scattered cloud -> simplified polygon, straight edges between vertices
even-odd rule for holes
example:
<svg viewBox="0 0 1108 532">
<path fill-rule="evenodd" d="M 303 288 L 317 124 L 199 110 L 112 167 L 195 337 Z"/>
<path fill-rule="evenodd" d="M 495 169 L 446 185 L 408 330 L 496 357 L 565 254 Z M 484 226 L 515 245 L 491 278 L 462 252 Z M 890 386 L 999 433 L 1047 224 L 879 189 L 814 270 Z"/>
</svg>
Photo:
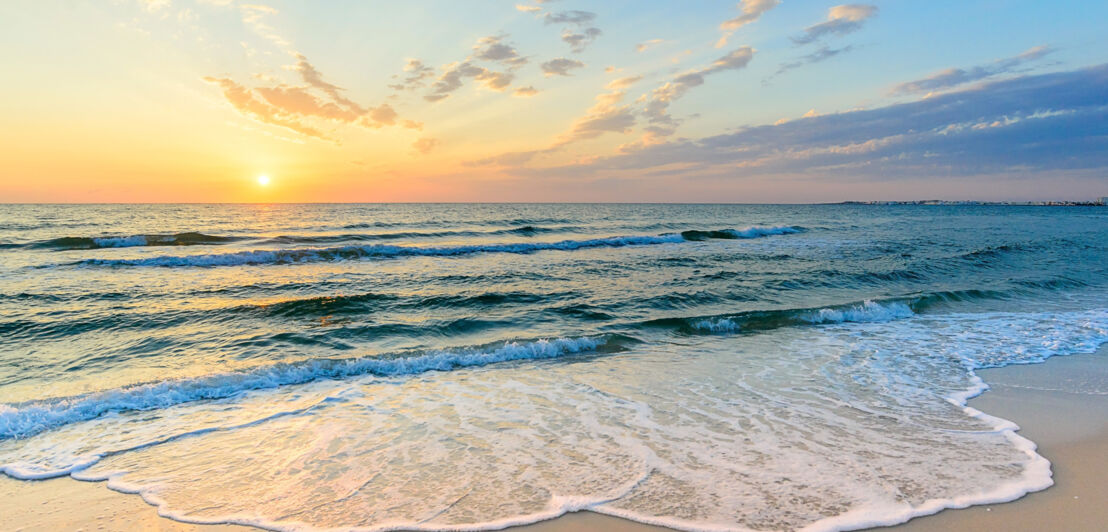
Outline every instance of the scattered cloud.
<svg viewBox="0 0 1108 532">
<path fill-rule="evenodd" d="M 743 0 L 736 6 L 743 12 L 740 16 L 730 19 L 721 23 L 720 28 L 724 33 L 715 44 L 715 48 L 723 48 L 732 34 L 741 27 L 754 22 L 758 20 L 762 15 L 780 4 L 780 0 Z"/>
<path fill-rule="evenodd" d="M 576 69 L 584 67 L 586 65 L 580 61 L 564 58 L 557 58 L 540 64 L 541 69 L 546 77 L 549 77 L 557 75 L 562 76 L 570 76 L 570 71 Z"/>
<path fill-rule="evenodd" d="M 520 4 L 516 4 L 515 7 L 518 11 L 525 12 L 536 12 L 541 11 L 542 8 L 539 6 Z"/>
<path fill-rule="evenodd" d="M 420 59 L 408 59 L 403 71 L 407 73 L 399 83 L 387 85 L 392 89 L 400 91 L 409 91 L 425 86 L 427 79 L 434 77 L 435 68 L 425 65 Z M 394 78 L 399 77 L 394 74 Z"/>
<path fill-rule="evenodd" d="M 513 92 L 513 96 L 520 97 L 530 97 L 538 94 L 540 92 L 532 86 L 528 86 L 516 88 Z"/>
<path fill-rule="evenodd" d="M 473 57 L 476 59 L 497 62 L 507 65 L 510 68 L 517 68 L 527 63 L 527 59 L 520 56 L 517 50 L 511 44 L 504 42 L 504 36 L 490 36 L 479 39 L 478 43 L 474 47 L 474 53 Z"/>
<path fill-rule="evenodd" d="M 944 70 L 933 74 L 925 78 L 899 84 L 892 89 L 891 94 L 898 95 L 929 92 L 948 89 L 968 83 L 1018 71 L 1025 64 L 1039 60 L 1055 50 L 1047 46 L 1043 45 L 1031 48 L 1016 56 L 998 60 L 990 64 L 975 66 L 968 69 L 954 68 Z"/>
<path fill-rule="evenodd" d="M 593 22 L 596 18 L 596 14 L 591 12 L 576 10 L 567 11 L 552 13 L 547 13 L 542 17 L 546 24 L 571 24 L 581 26 L 587 25 Z"/>
<path fill-rule="evenodd" d="M 560 39 L 570 45 L 572 52 L 577 53 L 583 52 L 587 46 L 593 42 L 598 37 L 602 34 L 601 29 L 594 27 L 590 27 L 583 30 L 580 34 L 567 29 L 562 34 Z"/>
<path fill-rule="evenodd" d="M 859 30 L 865 21 L 874 16 L 878 10 L 876 6 L 864 4 L 847 4 L 830 7 L 827 21 L 806 27 L 802 36 L 791 38 L 797 44 L 807 44 L 818 41 L 827 36 L 842 36 Z"/>
<path fill-rule="evenodd" d="M 170 0 L 139 0 L 139 2 L 146 11 L 151 12 L 156 12 L 162 10 L 160 9 L 168 8 L 171 4 Z"/>
<path fill-rule="evenodd" d="M 420 154 L 425 155 L 431 152 L 434 148 L 438 146 L 439 142 L 437 139 L 424 137 L 416 140 L 412 145 L 413 149 Z"/>
<path fill-rule="evenodd" d="M 431 92 L 423 97 L 426 101 L 435 102 L 447 98 L 452 93 L 462 87 L 465 79 L 470 78 L 478 81 L 488 89 L 496 91 L 503 91 L 509 87 L 514 78 L 513 74 L 505 72 L 498 72 L 474 65 L 467 61 L 449 65 L 445 68 L 443 73 L 431 87 Z"/>
</svg>

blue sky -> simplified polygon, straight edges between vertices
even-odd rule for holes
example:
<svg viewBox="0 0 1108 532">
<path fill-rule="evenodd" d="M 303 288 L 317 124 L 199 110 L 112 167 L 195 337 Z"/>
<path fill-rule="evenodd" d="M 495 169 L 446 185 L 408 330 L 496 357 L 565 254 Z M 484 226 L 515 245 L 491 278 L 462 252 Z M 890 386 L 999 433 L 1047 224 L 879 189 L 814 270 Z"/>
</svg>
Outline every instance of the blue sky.
<svg viewBox="0 0 1108 532">
<path fill-rule="evenodd" d="M 775 0 L 728 2 L 528 0 L 524 1 L 320 2 L 209 0 L 7 1 L 0 9 L 5 28 L 0 37 L 9 58 L 0 108 L 19 125 L 0 134 L 11 147 L 0 194 L 15 201 L 71 200 L 494 201 L 824 201 L 929 197 L 987 199 L 1081 199 L 1108 194 L 1105 74 L 1108 2 L 900 1 L 857 3 Z M 267 196 L 249 186 L 261 172 L 274 177 Z"/>
</svg>

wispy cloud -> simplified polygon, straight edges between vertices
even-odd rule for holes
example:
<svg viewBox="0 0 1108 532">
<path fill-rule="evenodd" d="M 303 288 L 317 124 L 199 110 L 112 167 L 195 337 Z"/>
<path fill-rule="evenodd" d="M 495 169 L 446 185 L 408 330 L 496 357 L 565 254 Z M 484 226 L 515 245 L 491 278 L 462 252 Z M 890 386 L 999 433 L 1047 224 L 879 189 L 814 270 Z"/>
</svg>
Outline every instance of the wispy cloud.
<svg viewBox="0 0 1108 532">
<path fill-rule="evenodd" d="M 648 130 L 653 136 L 667 136 L 673 134 L 679 122 L 670 115 L 668 111 L 670 105 L 675 101 L 683 97 L 690 89 L 704 84 L 706 77 L 720 72 L 745 68 L 752 59 L 754 54 L 754 49 L 749 46 L 742 46 L 721 57 L 708 66 L 687 72 L 676 77 L 651 92 L 645 106 L 644 113 L 651 125 Z"/>
<path fill-rule="evenodd" d="M 864 22 L 875 15 L 879 9 L 875 6 L 864 4 L 846 4 L 830 7 L 826 21 L 805 28 L 803 35 L 791 39 L 798 44 L 808 44 L 822 39 L 828 36 L 842 36 L 857 31 L 863 26 Z"/>
<path fill-rule="evenodd" d="M 655 38 L 657 39 L 652 39 L 636 44 L 635 51 L 641 53 L 652 47 L 665 42 L 663 39 L 659 39 Z"/>
<path fill-rule="evenodd" d="M 730 19 L 721 23 L 720 29 L 724 32 L 715 45 L 716 48 L 722 48 L 727 45 L 728 40 L 733 33 L 741 27 L 754 22 L 760 18 L 763 14 L 780 4 L 780 0 L 743 0 L 736 6 L 743 12 L 740 16 Z"/>
<path fill-rule="evenodd" d="M 346 97 L 342 88 L 327 81 L 315 66 L 302 54 L 294 53 L 296 63 L 287 68 L 298 73 L 304 85 L 281 84 L 251 88 L 246 87 L 228 78 L 204 77 L 205 81 L 220 86 L 225 99 L 239 112 L 261 122 L 282 127 L 309 137 L 325 140 L 335 140 L 306 122 L 313 119 L 360 126 L 374 129 L 397 124 L 399 117 L 395 109 L 386 103 L 373 107 L 365 107 Z M 407 120 L 405 126 L 417 123 Z"/>
<path fill-rule="evenodd" d="M 821 62 L 851 51 L 855 48 L 852 44 L 841 48 L 831 48 L 827 46 L 822 46 L 814 52 L 801 57 L 795 61 L 783 64 L 779 67 L 774 76 L 778 76 L 794 69 Z"/>
<path fill-rule="evenodd" d="M 971 67 L 967 69 L 957 68 L 952 68 L 941 71 L 924 78 L 899 84 L 892 89 L 891 94 L 898 95 L 936 91 L 952 88 L 968 83 L 1019 71 L 1021 67 L 1028 63 L 1036 61 L 1053 52 L 1050 47 L 1044 45 L 1031 48 L 1016 56 L 999 60 L 989 64 Z"/>
</svg>

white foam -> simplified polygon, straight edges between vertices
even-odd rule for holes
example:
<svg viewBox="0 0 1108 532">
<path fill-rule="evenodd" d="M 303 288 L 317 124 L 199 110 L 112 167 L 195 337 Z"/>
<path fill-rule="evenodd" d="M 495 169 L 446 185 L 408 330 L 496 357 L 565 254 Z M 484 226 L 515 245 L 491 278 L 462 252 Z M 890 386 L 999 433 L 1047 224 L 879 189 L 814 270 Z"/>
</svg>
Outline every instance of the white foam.
<svg viewBox="0 0 1108 532">
<path fill-rule="evenodd" d="M 541 340 L 530 342 L 508 342 L 495 349 L 468 349 L 449 351 L 434 351 L 419 355 L 390 358 L 318 359 L 299 363 L 266 366 L 249 371 L 219 374 L 196 378 L 163 381 L 57 400 L 34 402 L 8 406 L 0 405 L 0 438 L 24 438 L 55 427 L 96 418 L 108 412 L 139 411 L 164 408 L 193 401 L 226 398 L 246 390 L 264 389 L 325 379 L 330 379 L 369 374 L 383 376 L 416 374 L 431 371 L 446 371 L 460 367 L 471 367 L 516 360 L 551 358 L 594 350 L 606 342 L 603 338 L 582 337 L 569 339 Z"/>
<path fill-rule="evenodd" d="M 815 324 L 852 322 L 856 323 L 883 322 L 912 317 L 914 313 L 908 305 L 899 302 L 879 303 L 867 299 L 861 304 L 846 308 L 825 308 L 801 317 L 803 320 Z"/>
</svg>

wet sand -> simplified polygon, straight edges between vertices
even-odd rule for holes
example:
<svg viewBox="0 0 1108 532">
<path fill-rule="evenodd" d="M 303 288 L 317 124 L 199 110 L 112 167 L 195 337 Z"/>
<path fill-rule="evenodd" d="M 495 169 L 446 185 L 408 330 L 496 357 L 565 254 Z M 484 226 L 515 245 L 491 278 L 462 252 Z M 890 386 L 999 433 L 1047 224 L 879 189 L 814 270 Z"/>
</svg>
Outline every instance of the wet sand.
<svg viewBox="0 0 1108 532">
<path fill-rule="evenodd" d="M 979 371 L 979 375 L 991 386 L 990 391 L 972 400 L 969 405 L 995 416 L 1015 421 L 1021 427 L 1020 434 L 1038 443 L 1041 454 L 1052 462 L 1055 486 L 1010 503 L 979 506 L 917 518 L 903 525 L 878 529 L 899 532 L 948 531 L 1100 531 L 1108 521 L 1108 433 L 1108 347 L 1095 354 L 1053 358 L 1042 364 Z M 252 530 L 246 527 L 181 524 L 159 516 L 156 509 L 135 496 L 114 492 L 99 483 L 82 482 L 66 478 L 37 481 L 19 481 L 0 475 L 0 530 L 106 530 L 189 531 Z M 512 529 L 521 532 L 640 532 L 668 530 L 589 512 L 579 512 L 541 523 Z"/>
</svg>

